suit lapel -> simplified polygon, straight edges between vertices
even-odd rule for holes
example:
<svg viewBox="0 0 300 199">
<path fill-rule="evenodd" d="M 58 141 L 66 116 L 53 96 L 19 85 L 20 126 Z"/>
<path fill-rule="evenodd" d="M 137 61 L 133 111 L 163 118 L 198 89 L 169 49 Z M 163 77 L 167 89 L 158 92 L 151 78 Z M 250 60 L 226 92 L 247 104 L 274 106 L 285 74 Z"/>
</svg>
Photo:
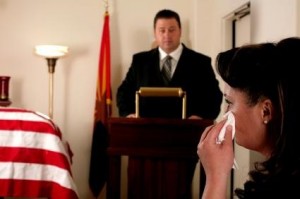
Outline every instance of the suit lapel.
<svg viewBox="0 0 300 199">
<path fill-rule="evenodd" d="M 160 74 L 160 60 L 158 48 L 157 48 L 153 50 L 151 54 L 151 58 L 150 59 L 152 63 L 150 64 L 153 66 L 153 70 L 154 69 L 156 74 Z"/>
<path fill-rule="evenodd" d="M 150 51 L 150 55 L 148 63 L 150 63 L 149 67 L 151 68 L 148 75 L 146 76 L 151 76 L 151 78 L 154 82 L 153 83 L 158 86 L 163 86 L 163 79 L 161 74 L 160 65 L 160 59 L 159 52 L 158 48 L 157 48 Z"/>
</svg>

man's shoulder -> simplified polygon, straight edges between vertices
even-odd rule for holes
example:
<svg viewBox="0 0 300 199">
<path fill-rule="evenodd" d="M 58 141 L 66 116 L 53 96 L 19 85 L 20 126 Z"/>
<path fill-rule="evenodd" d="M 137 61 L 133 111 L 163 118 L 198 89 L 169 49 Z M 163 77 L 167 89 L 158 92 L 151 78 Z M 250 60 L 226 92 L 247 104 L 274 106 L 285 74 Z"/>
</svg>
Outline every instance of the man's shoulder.
<svg viewBox="0 0 300 199">
<path fill-rule="evenodd" d="M 142 51 L 138 52 L 133 55 L 134 58 L 142 58 L 154 56 L 158 54 L 158 49 L 156 48 L 157 49 L 153 49 L 146 51 Z"/>
<path fill-rule="evenodd" d="M 184 46 L 183 49 L 183 54 L 188 55 L 186 56 L 191 56 L 196 58 L 203 59 L 209 61 L 211 60 L 211 57 L 209 56 L 194 50 L 188 47 Z"/>
<path fill-rule="evenodd" d="M 147 66 L 151 66 L 158 63 L 159 57 L 159 55 L 158 50 L 149 50 L 147 51 L 142 51 L 134 54 L 132 60 L 132 66 L 136 67 L 140 67 L 140 66 L 144 67 Z"/>
</svg>

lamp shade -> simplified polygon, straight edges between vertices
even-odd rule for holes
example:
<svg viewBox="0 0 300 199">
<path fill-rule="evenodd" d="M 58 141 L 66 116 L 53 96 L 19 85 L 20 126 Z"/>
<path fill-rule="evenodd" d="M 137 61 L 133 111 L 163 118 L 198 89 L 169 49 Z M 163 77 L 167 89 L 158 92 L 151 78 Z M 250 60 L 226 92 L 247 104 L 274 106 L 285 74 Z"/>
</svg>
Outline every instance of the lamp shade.
<svg viewBox="0 0 300 199">
<path fill-rule="evenodd" d="M 55 45 L 38 45 L 36 46 L 35 47 L 35 53 L 40 56 L 47 58 L 59 58 L 65 56 L 68 52 L 68 48 L 67 46 Z"/>
</svg>

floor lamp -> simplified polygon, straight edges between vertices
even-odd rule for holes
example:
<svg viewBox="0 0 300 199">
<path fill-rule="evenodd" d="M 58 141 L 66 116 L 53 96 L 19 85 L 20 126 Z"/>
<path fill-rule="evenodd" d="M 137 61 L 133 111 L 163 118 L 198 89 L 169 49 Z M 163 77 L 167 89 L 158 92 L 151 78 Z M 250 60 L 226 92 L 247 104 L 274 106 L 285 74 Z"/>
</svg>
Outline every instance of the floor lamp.
<svg viewBox="0 0 300 199">
<path fill-rule="evenodd" d="M 53 107 L 54 87 L 54 75 L 56 63 L 57 59 L 58 59 L 64 56 L 68 53 L 68 48 L 67 46 L 53 45 L 38 45 L 36 46 L 35 47 L 35 53 L 40 56 L 45 58 L 47 61 L 48 70 L 49 76 L 49 103 L 48 114 L 51 119 L 53 119 Z"/>
</svg>

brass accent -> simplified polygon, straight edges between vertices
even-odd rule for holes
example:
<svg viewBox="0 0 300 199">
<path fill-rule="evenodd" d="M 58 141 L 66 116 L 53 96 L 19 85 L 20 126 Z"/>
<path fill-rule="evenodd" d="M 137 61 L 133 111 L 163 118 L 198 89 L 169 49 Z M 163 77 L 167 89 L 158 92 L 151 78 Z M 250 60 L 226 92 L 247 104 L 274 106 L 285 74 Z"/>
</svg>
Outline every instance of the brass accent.
<svg viewBox="0 0 300 199">
<path fill-rule="evenodd" d="M 182 119 L 185 119 L 186 117 L 186 92 L 182 90 L 182 89 L 178 87 L 179 88 L 157 87 L 140 87 L 139 91 L 136 91 L 135 100 L 135 106 L 136 112 L 135 110 L 136 117 L 137 119 L 140 115 L 139 114 L 139 96 L 146 97 L 181 97 L 182 99 Z"/>
</svg>

